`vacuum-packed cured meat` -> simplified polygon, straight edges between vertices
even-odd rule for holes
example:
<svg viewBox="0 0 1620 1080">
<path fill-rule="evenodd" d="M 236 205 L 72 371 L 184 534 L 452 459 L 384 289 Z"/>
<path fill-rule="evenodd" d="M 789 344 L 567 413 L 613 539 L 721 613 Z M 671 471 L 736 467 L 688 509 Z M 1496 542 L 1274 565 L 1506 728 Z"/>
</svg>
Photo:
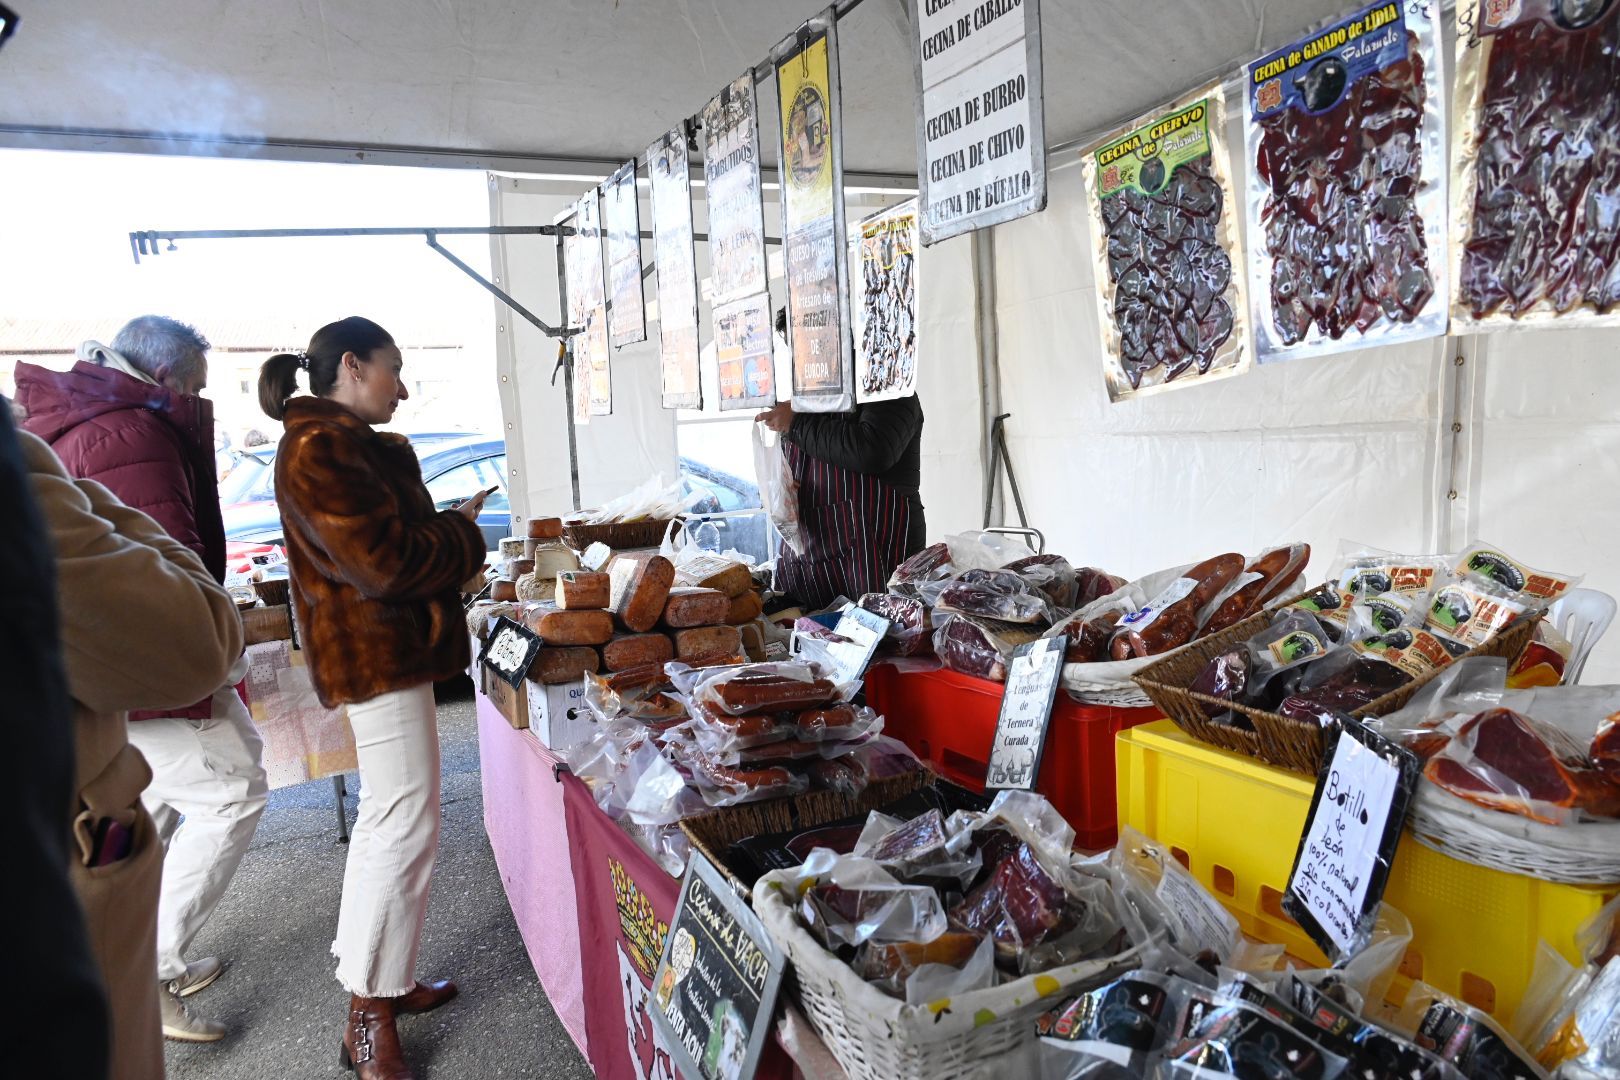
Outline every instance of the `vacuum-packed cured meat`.
<svg viewBox="0 0 1620 1080">
<path fill-rule="evenodd" d="M 1001 859 L 990 876 L 947 915 L 953 928 L 974 933 L 988 933 L 994 939 L 998 965 L 1016 965 L 1017 953 L 1034 947 L 1063 925 L 1068 898 L 1061 884 L 1048 874 L 1029 844 L 1019 843 L 1013 853 Z"/>
<path fill-rule="evenodd" d="M 1168 586 L 1144 608 L 1124 618 L 1111 643 L 1111 657 L 1116 660 L 1160 654 L 1188 643 L 1198 632 L 1198 613 L 1244 570 L 1245 560 L 1240 554 L 1228 553 L 1195 565 Z"/>
<path fill-rule="evenodd" d="M 896 568 L 889 581 L 890 586 L 914 585 L 948 576 L 951 556 L 948 545 L 942 542 L 928 546 L 907 559 Z"/>
<path fill-rule="evenodd" d="M 1590 755 L 1598 769 L 1603 772 L 1616 783 L 1620 783 L 1620 714 L 1608 717 L 1600 726 L 1598 732 L 1591 746 Z"/>
<path fill-rule="evenodd" d="M 1243 577 L 1252 580 L 1234 582 L 1236 589 L 1220 601 L 1200 632 L 1201 637 L 1218 632 L 1261 610 L 1293 582 L 1303 571 L 1310 557 L 1310 544 L 1301 543 L 1268 550 L 1252 560 L 1245 569 Z"/>
<path fill-rule="evenodd" d="M 970 569 L 963 572 L 946 584 L 935 602 L 935 611 L 941 614 L 968 615 L 1021 624 L 1037 623 L 1049 619 L 1049 606 L 1046 598 L 1032 590 L 1021 575 L 1011 570 Z"/>
<path fill-rule="evenodd" d="M 1428 780 L 1462 798 L 1488 808 L 1518 814 L 1554 825 L 1569 820 L 1569 811 L 1579 809 L 1600 817 L 1620 816 L 1620 788 L 1600 773 L 1564 733 L 1504 707 L 1485 711 L 1467 721 L 1443 749 L 1430 758 L 1423 771 Z"/>
<path fill-rule="evenodd" d="M 1249 66 L 1251 178 L 1250 240 L 1252 283 L 1261 356 L 1334 351 L 1340 341 L 1358 342 L 1370 336 L 1385 341 L 1435 335 L 1444 331 L 1445 234 L 1441 99 L 1429 13 L 1380 2 Z"/>
<path fill-rule="evenodd" d="M 1093 247 L 1105 348 L 1105 374 L 1111 398 L 1116 401 L 1146 389 L 1192 381 L 1213 371 L 1228 375 L 1248 364 L 1246 316 L 1241 277 L 1233 268 L 1238 249 L 1233 208 L 1221 136 L 1224 126 L 1224 97 L 1219 87 L 1210 87 L 1115 131 L 1082 153 L 1082 162 L 1093 197 Z"/>
<path fill-rule="evenodd" d="M 1247 648 L 1239 647 L 1217 656 L 1206 665 L 1190 686 L 1191 691 L 1219 699 L 1228 703 L 1243 703 L 1247 692 L 1252 659 Z M 1229 708 L 1200 702 L 1200 709 L 1211 719 L 1217 719 L 1229 712 Z"/>
<path fill-rule="evenodd" d="M 1019 646 L 1035 640 L 1041 635 L 1036 628 L 964 616 L 949 616 L 934 631 L 933 648 L 946 667 L 961 673 L 997 682 L 1004 682 L 1012 653 Z"/>
<path fill-rule="evenodd" d="M 1473 30 L 1460 36 L 1458 51 L 1463 74 L 1458 86 L 1476 91 L 1464 100 L 1456 154 L 1459 221 L 1458 313 L 1479 320 L 1517 320 L 1530 313 L 1611 315 L 1620 303 L 1620 86 L 1620 4 L 1538 0 L 1512 6 L 1465 0 L 1458 4 L 1459 21 Z"/>
</svg>

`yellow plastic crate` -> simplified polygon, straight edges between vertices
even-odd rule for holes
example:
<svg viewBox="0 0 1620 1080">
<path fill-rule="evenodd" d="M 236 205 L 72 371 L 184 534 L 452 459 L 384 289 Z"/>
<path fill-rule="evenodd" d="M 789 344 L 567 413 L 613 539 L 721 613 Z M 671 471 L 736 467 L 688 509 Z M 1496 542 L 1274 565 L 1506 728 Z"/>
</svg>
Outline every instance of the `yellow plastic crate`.
<svg viewBox="0 0 1620 1080">
<path fill-rule="evenodd" d="M 1259 940 L 1286 945 L 1290 953 L 1311 965 L 1325 965 L 1325 958 L 1280 906 L 1314 786 L 1307 778 L 1198 742 L 1166 720 L 1120 732 L 1116 757 L 1119 820 L 1167 846 L 1237 917 L 1246 932 Z M 1428 848 L 1406 834 L 1400 845 L 1384 900 L 1410 918 L 1415 934 L 1395 989 L 1401 994 L 1417 978 L 1510 1020 L 1530 980 L 1538 942 L 1544 939 L 1572 960 L 1578 956 L 1573 932 L 1614 894 L 1615 889 L 1557 884 L 1465 863 Z"/>
</svg>

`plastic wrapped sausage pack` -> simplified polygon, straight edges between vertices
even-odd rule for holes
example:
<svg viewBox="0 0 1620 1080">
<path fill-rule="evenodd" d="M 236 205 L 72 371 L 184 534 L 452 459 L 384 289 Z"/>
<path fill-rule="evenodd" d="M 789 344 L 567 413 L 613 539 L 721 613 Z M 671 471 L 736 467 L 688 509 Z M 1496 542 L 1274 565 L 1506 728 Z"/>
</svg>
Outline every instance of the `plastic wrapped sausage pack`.
<svg viewBox="0 0 1620 1080">
<path fill-rule="evenodd" d="M 1248 321 L 1230 169 L 1224 144 L 1225 100 L 1219 85 L 1202 89 L 1113 132 L 1082 152 L 1082 165 L 1092 197 L 1092 253 L 1104 347 L 1104 373 L 1111 401 L 1242 372 L 1250 361 Z"/>
<path fill-rule="evenodd" d="M 1261 363 L 1441 335 L 1447 327 L 1445 101 L 1436 41 L 1437 0 L 1374 3 L 1248 65 L 1246 141 L 1249 158 L 1247 234 L 1249 281 L 1257 355 Z"/>
</svg>

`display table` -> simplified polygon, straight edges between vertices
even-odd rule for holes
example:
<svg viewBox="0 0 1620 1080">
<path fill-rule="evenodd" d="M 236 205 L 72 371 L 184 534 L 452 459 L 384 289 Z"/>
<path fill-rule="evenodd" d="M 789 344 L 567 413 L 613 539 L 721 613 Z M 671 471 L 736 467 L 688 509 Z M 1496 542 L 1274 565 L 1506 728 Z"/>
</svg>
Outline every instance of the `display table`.
<svg viewBox="0 0 1620 1080">
<path fill-rule="evenodd" d="M 559 761 L 530 730 L 514 730 L 487 696 L 477 694 L 486 827 L 505 890 L 528 953 L 553 1008 L 600 1080 L 676 1080 L 676 1073 L 647 1010 L 653 973 L 679 896 L 680 882 L 672 878 L 596 805 L 584 783 L 557 767 Z M 762 1078 L 795 1076 L 786 1052 L 770 1042 L 757 1075 Z"/>
</svg>

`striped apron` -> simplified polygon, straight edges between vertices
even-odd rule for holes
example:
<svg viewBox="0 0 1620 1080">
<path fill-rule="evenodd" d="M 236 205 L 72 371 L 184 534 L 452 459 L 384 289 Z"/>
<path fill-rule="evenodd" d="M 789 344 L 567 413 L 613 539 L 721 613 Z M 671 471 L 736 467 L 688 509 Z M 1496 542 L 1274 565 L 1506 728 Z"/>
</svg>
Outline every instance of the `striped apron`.
<svg viewBox="0 0 1620 1080">
<path fill-rule="evenodd" d="M 867 592 L 882 592 L 894 568 L 905 559 L 912 506 L 905 494 L 882 479 L 815 459 L 791 442 L 784 441 L 783 448 L 789 469 L 797 481 L 801 533 L 807 550 L 800 554 L 784 546 L 779 553 L 776 570 L 776 590 L 801 600 L 808 612 L 825 608 L 841 595 L 854 601 Z"/>
</svg>

